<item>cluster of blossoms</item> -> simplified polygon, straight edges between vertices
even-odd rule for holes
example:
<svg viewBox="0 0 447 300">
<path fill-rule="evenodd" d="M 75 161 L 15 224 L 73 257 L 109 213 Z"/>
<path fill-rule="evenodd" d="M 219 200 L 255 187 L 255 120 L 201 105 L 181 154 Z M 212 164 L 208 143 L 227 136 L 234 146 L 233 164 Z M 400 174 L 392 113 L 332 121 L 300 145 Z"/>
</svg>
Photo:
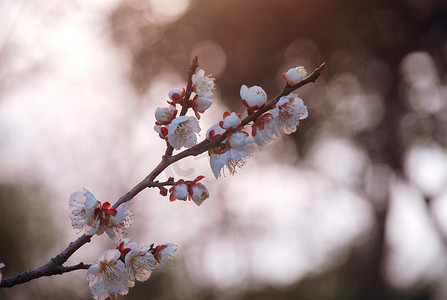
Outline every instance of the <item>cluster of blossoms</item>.
<svg viewBox="0 0 447 300">
<path fill-rule="evenodd" d="M 130 287 L 135 286 L 135 280 L 144 281 L 148 279 L 157 263 L 169 266 L 177 247 L 171 243 L 156 246 L 140 245 L 123 238 L 132 222 L 133 214 L 129 208 L 132 204 L 129 200 L 115 207 L 108 202 L 101 204 L 88 189 L 71 194 L 69 204 L 71 221 L 74 228 L 83 231 L 88 235 L 107 233 L 110 238 L 119 244 L 116 249 L 108 250 L 87 270 L 87 277 L 91 291 L 95 299 L 104 299 L 110 296 L 127 294 Z M 267 94 L 261 87 L 241 85 L 240 94 L 243 104 L 247 109 L 249 120 L 241 119 L 241 115 L 234 112 L 225 112 L 221 120 L 208 129 L 206 136 L 209 146 L 196 154 L 208 150 L 211 168 L 216 178 L 223 174 L 225 167 L 232 176 L 238 167 L 242 167 L 257 144 L 260 148 L 266 145 L 282 133 L 289 134 L 295 132 L 301 120 L 308 116 L 307 108 L 297 94 L 291 93 L 271 102 L 267 102 Z M 168 148 L 165 157 L 172 155 L 171 151 L 194 147 L 197 143 L 197 135 L 201 130 L 198 119 L 211 106 L 215 79 L 205 75 L 202 69 L 191 75 L 191 80 L 186 88 L 174 88 L 169 93 L 168 107 L 158 107 L 155 112 L 155 131 L 166 141 Z M 208 189 L 200 182 L 205 176 L 199 176 L 192 181 L 181 179 L 174 182 L 172 177 L 166 185 L 171 185 L 169 200 L 191 200 L 199 206 L 209 197 Z M 288 70 L 284 75 L 288 86 L 294 86 L 303 80 L 308 73 L 302 66 Z M 162 185 L 159 190 L 162 195 L 167 196 L 168 190 Z M 186 116 L 189 108 L 194 112 L 194 116 Z M 247 127 L 251 125 L 251 132 Z"/>
<path fill-rule="evenodd" d="M 135 280 L 142 281 L 146 281 L 150 276 L 157 263 L 165 266 L 169 266 L 174 256 L 177 246 L 171 243 L 160 245 L 155 247 L 152 245 L 141 245 L 134 243 L 129 243 L 129 239 L 124 239 L 117 248 L 105 251 L 101 257 L 90 266 L 87 272 L 87 278 L 92 293 L 95 299 L 101 300 L 111 296 L 128 294 L 129 288 L 135 286 Z"/>
<path fill-rule="evenodd" d="M 197 142 L 197 138 L 196 134 L 201 131 L 198 121 L 200 118 L 200 113 L 204 113 L 212 104 L 211 99 L 213 95 L 212 91 L 214 88 L 214 79 L 205 75 L 204 70 L 199 70 L 197 73 L 192 75 L 192 86 L 195 96 L 191 99 L 185 99 L 185 89 L 174 88 L 169 93 L 170 100 L 168 100 L 169 107 L 158 107 L 155 112 L 155 116 L 156 120 L 154 130 L 159 133 L 160 137 L 168 142 L 170 146 L 177 150 L 181 149 L 182 147 L 189 148 L 193 147 Z M 192 108 L 196 116 L 187 116 L 183 115 L 176 117 L 178 111 L 175 105 L 179 105 Z"/>
<path fill-rule="evenodd" d="M 300 120 L 308 116 L 307 109 L 302 100 L 293 92 L 277 100 L 273 105 L 271 111 L 260 115 L 251 123 L 251 137 L 241 122 L 241 115 L 234 112 L 225 112 L 221 121 L 209 128 L 206 137 L 211 141 L 218 139 L 222 134 L 227 133 L 226 139 L 209 151 L 211 169 L 217 179 L 223 172 L 224 166 L 232 176 L 236 172 L 236 168 L 244 165 L 248 156 L 252 153 L 255 144 L 261 147 L 266 145 L 282 133 L 289 134 L 295 132 Z M 196 94 L 191 100 L 185 98 L 185 89 L 174 88 L 169 93 L 169 107 L 157 108 L 155 113 L 156 123 L 154 129 L 159 133 L 160 137 L 166 140 L 174 149 L 179 150 L 183 147 L 190 148 L 197 144 L 197 135 L 201 130 L 198 121 L 200 117 L 199 112 L 203 113 L 211 104 L 212 91 L 214 87 L 214 79 L 204 75 L 204 71 L 200 70 L 192 76 L 193 90 Z M 267 94 L 260 86 L 249 87 L 242 84 L 240 95 L 249 115 L 253 114 L 265 107 L 267 100 Z M 196 203 L 194 195 L 188 188 L 187 182 L 179 180 L 171 191 L 171 200 L 185 200 L 189 195 Z M 289 70 L 283 74 L 288 86 L 296 85 L 308 75 L 304 67 L 300 66 Z M 192 116 L 182 116 L 176 117 L 177 111 L 176 104 L 193 108 L 196 117 Z M 209 195 L 206 189 L 200 195 Z"/>
<path fill-rule="evenodd" d="M 256 143 L 259 147 L 265 146 L 281 133 L 289 134 L 294 132 L 299 124 L 299 120 L 306 118 L 308 115 L 307 109 L 302 100 L 295 93 L 291 93 L 282 97 L 274 103 L 271 113 L 267 112 L 257 117 L 253 122 L 251 126 L 251 140 L 248 133 L 241 124 L 240 114 L 225 112 L 222 121 L 212 126 L 207 133 L 207 138 L 212 141 L 220 137 L 223 133 L 227 132 L 227 137 L 221 144 L 214 148 L 209 150 L 210 162 L 211 167 L 216 179 L 220 176 L 223 168 L 226 167 L 232 176 L 235 172 L 237 167 L 243 166 L 253 147 L 252 143 Z M 257 86 L 248 87 L 243 84 L 239 92 L 249 116 L 264 107 L 267 101 L 267 94 L 261 87 Z M 307 74 L 303 67 L 299 67 L 290 70 L 283 74 L 287 81 L 288 85 L 294 85 L 304 79 Z"/>
<path fill-rule="evenodd" d="M 129 243 L 128 238 L 123 239 L 126 233 L 126 229 L 131 225 L 133 214 L 130 208 L 131 202 L 125 202 L 114 209 L 109 202 L 101 204 L 90 191 L 84 188 L 82 192 L 76 192 L 71 195 L 69 203 L 70 213 L 73 228 L 85 231 L 85 235 L 99 235 L 106 232 L 110 238 L 119 244 L 116 249 L 105 251 L 101 257 L 93 264 L 89 268 L 87 272 L 87 278 L 92 293 L 95 299 L 105 299 L 111 295 L 124 295 L 128 293 L 129 288 L 135 286 L 135 280 L 144 281 L 149 278 L 153 269 L 157 263 L 162 265 L 169 266 L 174 256 L 177 246 L 171 243 L 160 245 L 155 247 L 133 243 Z"/>
</svg>

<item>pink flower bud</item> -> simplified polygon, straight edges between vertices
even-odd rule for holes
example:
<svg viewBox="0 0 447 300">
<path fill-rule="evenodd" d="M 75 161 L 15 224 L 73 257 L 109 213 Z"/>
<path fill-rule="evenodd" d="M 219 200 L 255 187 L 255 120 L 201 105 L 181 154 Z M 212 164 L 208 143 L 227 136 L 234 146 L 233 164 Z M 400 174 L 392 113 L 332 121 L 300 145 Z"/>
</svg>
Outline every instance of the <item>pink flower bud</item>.
<svg viewBox="0 0 447 300">
<path fill-rule="evenodd" d="M 180 89 L 178 88 L 174 88 L 169 91 L 169 98 L 176 103 L 180 103 L 183 99 L 185 93 L 185 89 L 184 88 Z"/>
</svg>

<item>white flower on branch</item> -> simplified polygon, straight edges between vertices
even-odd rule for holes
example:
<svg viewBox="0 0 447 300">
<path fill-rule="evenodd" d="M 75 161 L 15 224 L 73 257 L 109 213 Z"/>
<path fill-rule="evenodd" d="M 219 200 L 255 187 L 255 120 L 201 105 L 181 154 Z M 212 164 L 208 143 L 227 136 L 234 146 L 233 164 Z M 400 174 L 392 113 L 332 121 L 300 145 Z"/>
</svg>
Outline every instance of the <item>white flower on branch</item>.
<svg viewBox="0 0 447 300">
<path fill-rule="evenodd" d="M 133 213 L 130 209 L 130 206 L 134 203 L 130 202 L 126 202 L 120 205 L 115 209 L 110 207 L 110 203 L 106 202 L 102 205 L 102 208 L 99 214 L 97 225 L 97 234 L 100 235 L 105 231 L 110 238 L 116 242 L 120 241 L 127 234 L 126 230 L 131 224 L 133 220 Z"/>
<path fill-rule="evenodd" d="M 236 167 L 242 168 L 241 167 L 246 164 L 246 160 L 250 153 L 252 149 L 252 145 L 253 141 L 248 138 L 248 134 L 240 128 L 240 130 L 229 133 L 227 138 L 224 143 L 219 146 L 209 150 L 211 168 L 217 180 L 221 173 L 222 169 L 226 166 L 230 174 L 233 175 L 236 173 Z"/>
<path fill-rule="evenodd" d="M 307 76 L 307 72 L 303 66 L 297 66 L 299 67 L 292 68 L 287 71 L 288 72 L 283 73 L 283 76 L 286 80 L 288 85 L 291 86 L 295 85 L 300 82 Z"/>
<path fill-rule="evenodd" d="M 258 86 L 254 86 L 249 88 L 245 85 L 242 85 L 240 91 L 240 95 L 243 100 L 244 105 L 246 106 L 250 113 L 261 108 L 264 106 L 267 100 L 267 95 L 265 91 L 260 87 Z"/>
<path fill-rule="evenodd" d="M 186 201 L 186 200 L 188 197 L 188 188 L 183 179 L 180 179 L 180 180 L 176 182 L 174 186 L 169 190 L 171 194 L 170 195 L 170 200 L 171 202 L 177 200 L 182 200 Z"/>
<path fill-rule="evenodd" d="M 165 244 L 156 246 L 153 250 L 153 254 L 155 258 L 160 264 L 161 265 L 166 266 L 170 266 L 171 263 L 174 258 L 176 250 L 177 250 L 177 245 L 176 245 L 172 243 L 167 243 Z"/>
<path fill-rule="evenodd" d="M 272 110 L 272 114 L 277 126 L 277 130 L 282 133 L 289 134 L 295 132 L 299 124 L 299 120 L 307 118 L 308 114 L 307 108 L 304 104 L 303 100 L 299 98 L 297 94 L 291 93 L 289 95 L 281 97 L 278 101 L 274 106 Z"/>
<path fill-rule="evenodd" d="M 247 155 L 248 155 L 248 151 L 252 148 L 251 145 L 253 142 L 252 140 L 248 138 L 248 133 L 245 133 L 247 132 L 240 130 L 242 131 L 237 131 L 232 133 L 228 135 L 227 141 L 229 141 L 230 149 L 236 150 L 247 151 Z"/>
<path fill-rule="evenodd" d="M 204 113 L 206 109 L 207 109 L 212 105 L 212 101 L 205 97 L 202 97 L 198 95 L 196 95 L 193 100 L 192 103 L 192 108 L 196 115 L 197 119 L 200 119 L 200 114 L 198 113 Z"/>
<path fill-rule="evenodd" d="M 92 293 L 95 299 L 102 300 L 112 295 L 124 295 L 128 293 L 129 287 L 134 287 L 134 282 L 128 273 L 124 264 L 120 259 L 121 253 L 117 249 L 105 251 L 101 257 L 93 264 L 89 268 L 86 275 Z"/>
<path fill-rule="evenodd" d="M 178 111 L 177 110 L 173 105 L 168 106 L 170 107 L 162 107 L 164 108 L 158 107 L 155 111 L 156 125 L 166 125 L 170 124 L 173 119 L 175 118 Z"/>
<path fill-rule="evenodd" d="M 271 113 L 265 113 L 259 117 L 253 122 L 252 129 L 252 136 L 255 143 L 259 146 L 264 146 L 273 140 L 278 133 L 276 124 Z"/>
<path fill-rule="evenodd" d="M 151 247 L 147 245 L 141 245 L 134 243 L 129 243 L 129 239 L 125 238 L 120 244 L 117 248 L 121 254 L 121 259 L 124 259 L 126 270 L 129 275 L 131 279 L 135 279 L 139 281 L 145 281 L 149 278 L 151 274 L 153 269 L 157 263 L 156 259 L 150 251 Z"/>
<path fill-rule="evenodd" d="M 198 182 L 204 178 L 204 176 L 200 176 L 196 177 L 196 179 L 192 181 L 186 181 L 183 179 L 178 180 L 170 190 L 169 189 L 170 195 L 170 201 L 181 200 L 186 201 L 186 199 L 192 200 L 199 206 L 209 197 L 209 193 L 205 185 Z"/>
<path fill-rule="evenodd" d="M 232 133 L 228 139 L 230 142 L 230 149 L 228 150 L 226 166 L 231 175 L 234 175 L 236 172 L 236 167 L 241 168 L 246 164 L 247 158 L 250 154 L 252 150 L 252 145 L 253 141 L 248 138 L 248 134 L 244 131 L 239 131 L 239 132 Z"/>
<path fill-rule="evenodd" d="M 122 239 L 126 233 L 126 229 L 129 227 L 133 219 L 133 214 L 129 207 L 133 202 L 127 202 L 120 205 L 116 208 L 112 208 L 110 203 L 106 202 L 102 204 L 96 199 L 94 195 L 84 188 L 83 192 L 76 192 L 71 195 L 69 203 L 70 213 L 70 217 L 72 221 L 72 226 L 76 229 L 85 230 L 86 235 L 91 235 L 95 234 L 100 235 L 106 232 L 111 239 L 118 241 Z"/>
<path fill-rule="evenodd" d="M 210 127 L 207 132 L 207 138 L 211 140 L 212 141 L 214 140 L 224 133 L 226 130 L 222 128 L 219 124 L 220 123 L 217 123 Z"/>
<path fill-rule="evenodd" d="M 209 198 L 209 194 L 208 190 L 205 185 L 199 182 L 197 182 L 205 177 L 203 176 L 199 176 L 188 186 L 189 190 L 189 194 L 191 199 L 193 200 L 195 204 L 199 206 L 208 198 Z"/>
<path fill-rule="evenodd" d="M 200 96 L 206 98 L 212 98 L 213 94 L 212 91 L 214 88 L 215 83 L 214 82 L 214 78 L 210 77 L 210 75 L 206 76 L 204 70 L 200 69 L 196 73 L 192 75 L 192 82 L 194 87 L 194 91 Z"/>
<path fill-rule="evenodd" d="M 226 111 L 223 116 L 223 120 L 221 121 L 220 121 L 219 125 L 224 129 L 230 130 L 234 130 L 238 128 L 241 123 L 240 115 L 235 113 L 236 112 L 229 113 L 231 112 Z"/>
<path fill-rule="evenodd" d="M 95 218 L 95 211 L 101 208 L 101 204 L 95 197 L 91 192 L 84 188 L 82 192 L 76 192 L 71 194 L 69 202 L 70 217 L 72 222 L 72 226 L 76 229 L 85 230 L 86 235 L 93 235 L 96 231 L 96 225 L 97 221 Z"/>
<path fill-rule="evenodd" d="M 145 281 L 150 278 L 151 273 L 157 262 L 152 253 L 149 252 L 150 247 L 146 245 L 129 244 L 131 250 L 125 257 L 125 263 L 127 272 L 137 280 L 140 281 Z"/>
<path fill-rule="evenodd" d="M 196 133 L 200 132 L 200 127 L 198 121 L 195 117 L 189 116 L 180 116 L 176 118 L 169 124 L 167 138 L 169 143 L 174 149 L 178 150 L 183 147 L 190 148 L 194 146 L 197 142 L 197 138 Z"/>
</svg>

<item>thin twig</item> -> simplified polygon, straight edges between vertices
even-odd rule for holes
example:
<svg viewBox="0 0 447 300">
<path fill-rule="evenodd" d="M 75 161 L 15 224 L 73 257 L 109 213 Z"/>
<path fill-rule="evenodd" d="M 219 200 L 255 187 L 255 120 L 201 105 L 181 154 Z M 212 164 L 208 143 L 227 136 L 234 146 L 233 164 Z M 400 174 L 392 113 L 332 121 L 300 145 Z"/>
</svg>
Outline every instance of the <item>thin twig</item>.
<svg viewBox="0 0 447 300">
<path fill-rule="evenodd" d="M 193 86 L 192 77 L 196 72 L 197 68 L 199 67 L 198 58 L 199 57 L 195 56 L 192 61 L 192 63 L 188 71 L 188 78 L 187 85 L 182 106 L 182 109 L 180 113 L 180 117 L 186 115 L 188 108 L 189 110 L 190 105 L 189 101 L 193 90 Z"/>
<path fill-rule="evenodd" d="M 184 97 L 183 103 L 181 104 L 182 108 L 180 114 L 180 116 L 185 116 L 190 106 L 189 100 L 193 90 L 192 76 L 196 71 L 199 65 L 197 56 L 195 56 L 192 61 L 190 68 L 189 66 L 187 84 Z M 168 157 L 172 156 L 173 150 L 174 150 L 172 146 L 168 143 L 167 150 L 166 148 L 165 156 Z"/>
</svg>

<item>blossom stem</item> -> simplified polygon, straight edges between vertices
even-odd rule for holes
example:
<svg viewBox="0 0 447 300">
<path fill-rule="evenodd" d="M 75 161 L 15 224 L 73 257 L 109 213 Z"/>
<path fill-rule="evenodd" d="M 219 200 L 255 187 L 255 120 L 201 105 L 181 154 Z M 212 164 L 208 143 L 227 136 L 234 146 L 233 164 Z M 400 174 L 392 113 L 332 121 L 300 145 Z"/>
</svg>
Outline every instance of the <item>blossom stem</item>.
<svg viewBox="0 0 447 300">
<path fill-rule="evenodd" d="M 196 71 L 199 65 L 197 56 L 196 55 L 193 59 L 188 71 L 188 78 L 187 85 L 184 97 L 183 103 L 181 104 L 182 108 L 180 114 L 180 116 L 185 116 L 190 106 L 189 100 L 193 90 L 192 76 Z M 173 155 L 172 154 L 174 149 L 168 142 L 167 150 L 166 148 L 165 156 L 169 157 Z"/>
<path fill-rule="evenodd" d="M 197 56 L 195 56 L 192 61 L 191 65 L 188 71 L 188 80 L 183 102 L 182 105 L 182 109 L 180 113 L 180 117 L 186 115 L 188 108 L 189 110 L 190 105 L 189 101 L 193 90 L 193 86 L 192 77 L 195 73 L 199 65 Z"/>
</svg>

